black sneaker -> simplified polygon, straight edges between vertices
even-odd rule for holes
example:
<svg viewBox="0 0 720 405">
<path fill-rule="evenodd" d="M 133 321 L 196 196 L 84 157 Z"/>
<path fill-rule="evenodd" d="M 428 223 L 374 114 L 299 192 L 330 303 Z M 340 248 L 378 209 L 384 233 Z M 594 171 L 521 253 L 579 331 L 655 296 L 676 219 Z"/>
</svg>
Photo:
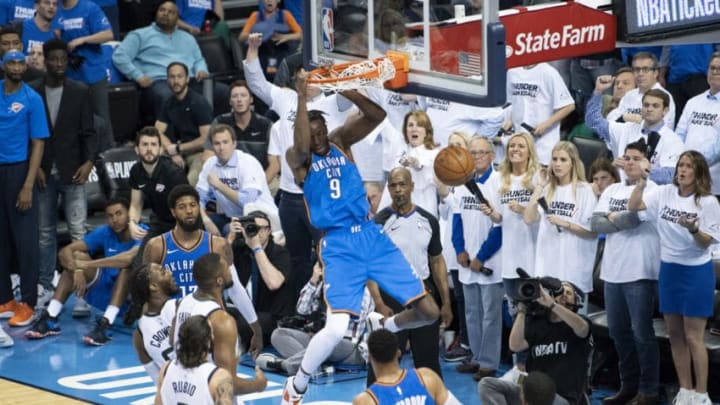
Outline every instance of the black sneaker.
<svg viewBox="0 0 720 405">
<path fill-rule="evenodd" d="M 43 310 L 40 315 L 31 326 L 30 329 L 25 332 L 25 336 L 30 339 L 41 339 L 50 336 L 61 334 L 61 329 L 59 326 L 57 317 L 50 317 L 47 311 Z"/>
<path fill-rule="evenodd" d="M 111 335 L 106 331 L 110 326 L 109 322 L 106 317 L 101 317 L 97 320 L 95 328 L 88 334 L 84 336 L 83 340 L 86 344 L 94 346 L 101 346 L 106 344 L 112 339 Z"/>
</svg>

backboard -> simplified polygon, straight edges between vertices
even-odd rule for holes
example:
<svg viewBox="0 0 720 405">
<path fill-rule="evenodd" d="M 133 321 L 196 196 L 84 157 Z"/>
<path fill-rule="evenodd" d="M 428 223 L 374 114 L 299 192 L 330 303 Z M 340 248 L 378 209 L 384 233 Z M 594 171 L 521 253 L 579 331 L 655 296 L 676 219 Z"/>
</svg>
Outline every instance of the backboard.
<svg viewBox="0 0 720 405">
<path fill-rule="evenodd" d="M 410 65 L 408 85 L 399 91 L 478 106 L 497 106 L 505 103 L 505 29 L 498 19 L 497 0 L 467 0 L 468 6 L 452 6 L 450 0 L 305 0 L 304 4 L 303 53 L 306 69 L 312 69 L 321 64 L 333 64 L 381 57 L 390 49 L 409 53 Z M 480 12 L 473 14 L 471 4 L 481 4 Z"/>
</svg>

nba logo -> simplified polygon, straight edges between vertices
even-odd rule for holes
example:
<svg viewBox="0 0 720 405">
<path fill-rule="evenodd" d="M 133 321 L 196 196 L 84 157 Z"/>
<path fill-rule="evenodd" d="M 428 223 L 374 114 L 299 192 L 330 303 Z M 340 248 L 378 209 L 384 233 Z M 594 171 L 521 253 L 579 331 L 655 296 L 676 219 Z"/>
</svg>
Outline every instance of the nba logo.
<svg viewBox="0 0 720 405">
<path fill-rule="evenodd" d="M 333 51 L 334 47 L 334 33 L 333 8 L 322 8 L 322 18 L 321 22 L 322 30 L 322 35 L 323 49 L 326 51 Z"/>
</svg>

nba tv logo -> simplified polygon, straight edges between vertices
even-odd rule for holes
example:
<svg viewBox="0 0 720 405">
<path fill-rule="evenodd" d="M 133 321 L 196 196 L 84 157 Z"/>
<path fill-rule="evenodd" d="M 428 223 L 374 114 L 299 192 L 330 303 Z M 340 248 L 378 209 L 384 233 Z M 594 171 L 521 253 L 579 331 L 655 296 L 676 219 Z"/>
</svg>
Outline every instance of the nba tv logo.
<svg viewBox="0 0 720 405">
<path fill-rule="evenodd" d="M 321 22 L 322 30 L 322 35 L 323 49 L 329 52 L 333 51 L 334 47 L 334 25 L 333 8 L 322 8 L 322 18 Z"/>
</svg>

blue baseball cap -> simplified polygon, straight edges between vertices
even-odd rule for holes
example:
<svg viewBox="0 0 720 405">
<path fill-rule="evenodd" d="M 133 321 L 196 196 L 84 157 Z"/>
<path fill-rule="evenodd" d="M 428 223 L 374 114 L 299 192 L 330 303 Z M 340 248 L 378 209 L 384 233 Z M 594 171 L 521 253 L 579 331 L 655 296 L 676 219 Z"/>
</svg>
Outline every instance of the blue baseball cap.
<svg viewBox="0 0 720 405">
<path fill-rule="evenodd" d="M 11 61 L 25 61 L 25 56 L 22 52 L 15 50 L 10 50 L 3 56 L 2 61 L 3 65 L 8 62 Z"/>
</svg>

